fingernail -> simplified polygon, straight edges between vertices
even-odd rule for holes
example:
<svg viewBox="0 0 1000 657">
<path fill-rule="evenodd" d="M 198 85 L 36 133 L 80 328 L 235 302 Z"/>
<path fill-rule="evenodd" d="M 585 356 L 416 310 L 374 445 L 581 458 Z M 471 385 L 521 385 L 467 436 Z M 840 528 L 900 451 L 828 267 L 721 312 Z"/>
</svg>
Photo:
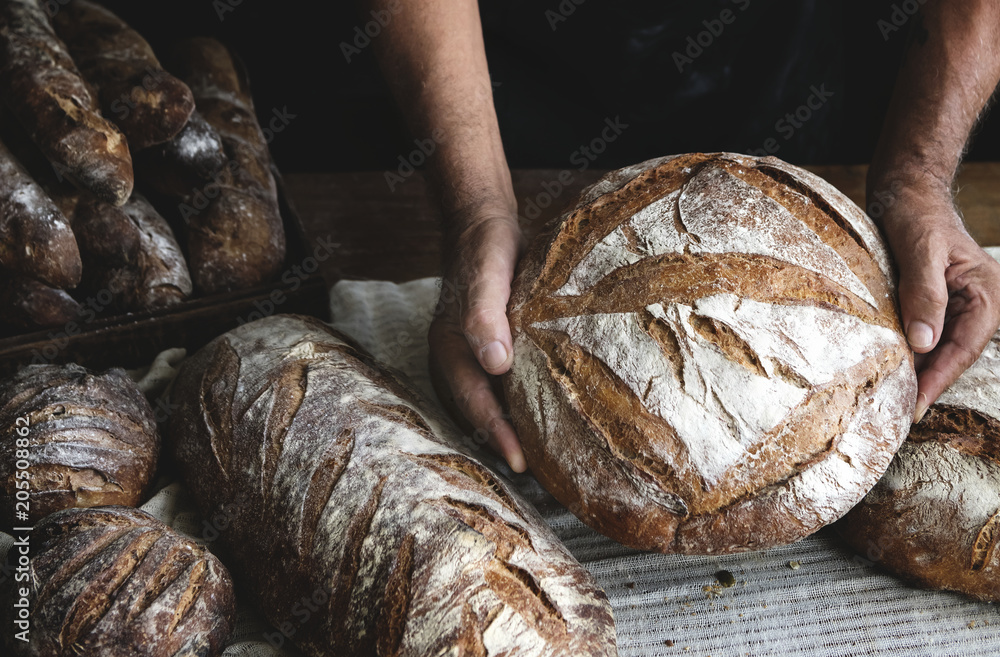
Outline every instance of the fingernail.
<svg viewBox="0 0 1000 657">
<path fill-rule="evenodd" d="M 497 340 L 488 344 L 482 351 L 482 361 L 485 367 L 490 370 L 498 368 L 505 363 L 508 357 L 507 351 L 503 344 Z"/>
<path fill-rule="evenodd" d="M 925 323 L 920 321 L 915 321 L 910 324 L 907 334 L 907 338 L 912 348 L 924 349 L 928 347 L 932 344 L 934 335 L 931 327 Z"/>
<path fill-rule="evenodd" d="M 526 464 L 523 452 L 519 451 L 510 455 L 508 459 L 508 463 L 512 470 L 517 473 L 522 473 L 526 471 Z"/>
<path fill-rule="evenodd" d="M 917 403 L 915 409 L 913 423 L 915 424 L 920 422 L 926 414 L 929 408 L 929 404 L 927 404 L 927 398 L 925 393 L 920 393 L 918 396 Z"/>
</svg>

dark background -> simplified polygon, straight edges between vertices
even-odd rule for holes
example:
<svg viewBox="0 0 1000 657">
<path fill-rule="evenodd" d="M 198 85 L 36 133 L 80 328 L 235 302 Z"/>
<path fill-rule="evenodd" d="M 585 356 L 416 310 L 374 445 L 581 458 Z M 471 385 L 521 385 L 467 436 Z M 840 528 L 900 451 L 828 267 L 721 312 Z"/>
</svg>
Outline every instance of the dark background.
<svg viewBox="0 0 1000 657">
<path fill-rule="evenodd" d="M 571 154 L 600 135 L 605 119 L 617 117 L 629 126 L 591 165 L 607 169 L 674 152 L 727 150 L 743 152 L 761 148 L 770 136 L 779 145 L 776 155 L 796 164 L 856 163 L 869 161 L 913 19 L 885 37 L 879 27 L 903 1 L 869 0 L 776 2 L 765 0 L 713 0 L 705 2 L 576 0 L 481 0 L 481 7 L 496 104 L 509 161 L 515 168 L 573 168 Z M 146 36 L 158 53 L 166 53 L 172 40 L 189 35 L 213 35 L 234 46 L 250 72 L 258 115 L 266 121 L 275 109 L 295 115 L 271 143 L 272 152 L 283 171 L 342 171 L 395 169 L 399 158 L 415 147 L 382 79 L 370 44 L 347 60 L 341 44 L 355 45 L 356 31 L 374 19 L 352 2 L 233 0 L 186 0 L 142 3 L 110 0 L 104 3 Z M 814 85 L 834 93 L 793 135 L 775 129 L 777 121 L 806 102 Z M 681 52 L 727 8 L 736 18 L 679 72 L 672 53 Z M 1000 160 L 1000 125 L 988 119 L 978 132 L 968 159 Z"/>
</svg>

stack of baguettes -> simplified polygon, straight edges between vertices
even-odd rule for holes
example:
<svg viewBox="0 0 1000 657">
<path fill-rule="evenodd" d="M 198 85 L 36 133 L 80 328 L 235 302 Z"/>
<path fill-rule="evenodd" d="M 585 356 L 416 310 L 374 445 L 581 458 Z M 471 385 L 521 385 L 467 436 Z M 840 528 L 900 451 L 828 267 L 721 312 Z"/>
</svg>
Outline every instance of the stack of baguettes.
<svg viewBox="0 0 1000 657">
<path fill-rule="evenodd" d="M 177 44 L 169 59 L 176 76 L 167 72 L 144 39 L 112 13 L 92 2 L 40 3 L 35 0 L 5 0 L 0 3 L 0 91 L 7 109 L 0 119 L 0 324 L 15 332 L 88 320 L 101 312 L 106 315 L 172 306 L 196 293 L 209 294 L 250 287 L 274 277 L 284 259 L 285 241 L 269 152 L 254 111 L 245 76 L 225 46 L 211 39 L 190 39 Z"/>
</svg>

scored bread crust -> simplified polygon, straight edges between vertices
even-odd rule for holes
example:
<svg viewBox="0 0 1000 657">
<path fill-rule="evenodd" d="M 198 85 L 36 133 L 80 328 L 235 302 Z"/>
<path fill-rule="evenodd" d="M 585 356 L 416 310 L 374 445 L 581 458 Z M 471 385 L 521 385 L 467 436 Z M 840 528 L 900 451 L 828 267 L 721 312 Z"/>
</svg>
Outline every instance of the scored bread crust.
<svg viewBox="0 0 1000 657">
<path fill-rule="evenodd" d="M 1000 553 L 996 550 L 1000 535 L 1000 333 L 996 334 L 977 361 L 932 405 L 920 423 L 914 425 L 883 478 L 835 527 L 860 555 L 923 587 L 958 591 L 982 600 L 1000 601 Z"/>
<path fill-rule="evenodd" d="M 247 79 L 235 58 L 225 45 L 211 38 L 190 38 L 179 43 L 172 50 L 171 62 L 178 74 L 189 86 L 195 98 L 198 113 L 217 135 L 227 160 L 223 170 L 214 172 L 212 186 L 188 191 L 211 196 L 207 207 L 186 218 L 188 263 L 195 286 L 205 294 L 248 288 L 270 280 L 278 273 L 285 257 L 286 241 L 266 137 L 257 120 Z M 184 165 L 202 164 L 216 142 L 206 133 L 188 143 L 198 154 L 190 152 L 178 163 Z M 195 199 L 187 199 L 195 207 L 201 207 Z"/>
<path fill-rule="evenodd" d="M 553 495 L 593 528 L 631 547 L 667 552 L 722 553 L 764 548 L 792 542 L 839 518 L 878 480 L 908 430 L 917 392 L 911 353 L 899 328 L 889 256 L 870 220 L 839 191 L 815 176 L 778 160 L 723 153 L 664 157 L 611 173 L 582 194 L 580 200 L 533 243 L 515 280 L 508 309 L 516 358 L 503 382 L 513 421 L 534 474 Z"/>
<path fill-rule="evenodd" d="M 27 642 L 14 639 L 14 629 L 4 632 L 8 649 L 19 657 L 49 657 L 57 655 L 99 655 L 103 657 L 164 657 L 185 656 L 218 657 L 234 626 L 235 602 L 231 578 L 217 557 L 145 512 L 121 506 L 107 506 L 90 509 L 71 509 L 54 513 L 35 526 L 30 536 L 31 564 L 28 582 L 7 581 L 3 607 L 6 626 L 13 629 L 14 602 L 21 597 L 18 588 L 27 588 L 31 622 Z"/>
<path fill-rule="evenodd" d="M 52 18 L 53 28 L 65 44 L 88 83 L 94 87 L 105 116 L 116 123 L 125 135 L 131 148 L 136 151 L 171 139 L 183 128 L 194 108 L 193 96 L 185 84 L 165 71 L 145 39 L 109 10 L 88 0 L 76 0 L 59 8 Z"/>
<path fill-rule="evenodd" d="M 26 450 L 30 479 L 28 524 L 33 523 L 51 513 L 66 508 L 118 504 L 133 506 L 140 504 L 154 476 L 159 455 L 160 439 L 152 409 L 143 394 L 123 370 L 116 368 L 97 374 L 75 364 L 59 365 L 28 365 L 11 377 L 0 382 L 0 499 L 3 506 L 2 527 L 24 526 L 24 521 L 14 523 L 18 452 Z M 27 439 L 27 447 L 17 441 Z"/>
<path fill-rule="evenodd" d="M 431 410 L 406 383 L 346 338 L 313 318 L 279 315 L 246 324 L 217 338 L 184 363 L 173 385 L 169 446 L 205 516 L 227 518 L 219 541 L 232 555 L 231 566 L 271 623 L 308 655 L 375 655 L 386 656 L 466 655 L 615 656 L 614 620 L 605 595 L 538 516 L 506 483 L 471 457 L 448 420 Z M 317 607 L 305 620 L 295 614 L 304 598 Z"/>
<path fill-rule="evenodd" d="M 121 206 L 130 195 L 134 183 L 131 157 L 126 139 L 116 126 L 102 117 L 95 100 L 62 41 L 56 36 L 42 7 L 37 0 L 8 0 L 0 4 L 0 87 L 5 101 L 20 123 L 59 173 L 106 202 Z"/>
</svg>

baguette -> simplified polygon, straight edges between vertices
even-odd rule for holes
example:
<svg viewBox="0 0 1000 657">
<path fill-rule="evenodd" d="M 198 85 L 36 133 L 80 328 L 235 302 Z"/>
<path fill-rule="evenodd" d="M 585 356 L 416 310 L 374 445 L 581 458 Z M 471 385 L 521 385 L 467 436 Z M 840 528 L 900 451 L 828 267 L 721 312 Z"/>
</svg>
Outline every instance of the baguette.
<svg viewBox="0 0 1000 657">
<path fill-rule="evenodd" d="M 146 40 L 108 9 L 87 0 L 74 0 L 54 14 L 52 21 L 57 35 L 62 39 L 86 80 L 95 88 L 104 115 L 116 123 L 125 135 L 132 150 L 136 151 L 170 140 L 180 132 L 194 108 L 194 100 L 190 90 L 184 83 L 164 70 Z"/>
<path fill-rule="evenodd" d="M 30 536 L 31 562 L 28 579 L 15 584 L 11 576 L 2 591 L 5 643 L 10 653 L 19 657 L 91 656 L 98 657 L 218 657 L 234 626 L 235 607 L 233 585 L 227 570 L 210 552 L 143 511 L 119 506 L 107 506 L 93 509 L 71 509 L 51 515 L 36 526 Z M 25 597 L 31 613 L 27 623 L 18 624 L 14 602 Z"/>
<path fill-rule="evenodd" d="M 63 325 L 79 319 L 83 313 L 82 306 L 65 291 L 52 287 L 28 277 L 0 273 L 0 323 L 19 332 Z"/>
<path fill-rule="evenodd" d="M 0 141 L 0 265 L 12 272 L 37 279 L 55 288 L 73 288 L 79 283 L 82 272 L 82 264 L 76 240 L 69 223 L 52 200 L 32 178 L 4 144 Z"/>
<path fill-rule="evenodd" d="M 140 152 L 136 157 L 137 174 L 143 186 L 173 199 L 181 199 L 192 196 L 219 177 L 221 183 L 227 160 L 221 137 L 196 109 L 175 139 Z"/>
<path fill-rule="evenodd" d="M 343 336 L 313 318 L 279 315 L 243 325 L 216 339 L 184 363 L 173 386 L 169 447 L 205 517 L 223 512 L 229 523 L 219 540 L 231 555 L 230 565 L 270 621 L 309 655 L 424 657 L 430 655 L 522 655 L 611 657 L 616 655 L 614 625 L 607 598 L 533 510 L 508 485 L 466 453 L 452 424 L 426 407 L 409 385 Z M 304 620 L 294 611 L 304 598 L 319 608 Z"/>
<path fill-rule="evenodd" d="M 131 158 L 126 139 L 114 125 L 102 117 L 88 87 L 63 44 L 55 34 L 37 0 L 8 0 L 0 4 L 0 93 L 23 127 L 56 169 L 75 184 L 104 201 L 118 205 L 124 203 L 131 193 L 133 182 Z"/>
<path fill-rule="evenodd" d="M 71 223 L 76 236 L 86 271 L 86 278 L 93 278 L 94 271 L 112 268 L 119 268 L 130 264 L 134 266 L 138 259 L 140 247 L 140 232 L 125 210 L 125 206 L 117 207 L 91 197 L 77 201 Z"/>
<path fill-rule="evenodd" d="M 99 202 L 82 206 L 77 213 L 79 221 L 88 220 L 87 230 L 80 230 L 80 243 L 86 270 L 83 283 L 91 293 L 106 289 L 113 295 L 112 308 L 120 312 L 130 312 L 163 308 L 182 302 L 192 293 L 192 285 L 187 266 L 173 232 L 165 220 L 142 195 L 137 192 L 120 208 Z M 135 239 L 134 253 L 130 254 L 125 251 L 124 234 Z"/>
<path fill-rule="evenodd" d="M 198 111 L 220 136 L 227 162 L 214 181 L 187 198 L 181 212 L 187 227 L 187 250 L 192 277 L 196 286 L 207 294 L 251 287 L 271 279 L 278 273 L 285 256 L 285 238 L 267 144 L 255 115 L 248 84 L 227 48 L 214 39 L 194 38 L 180 43 L 173 51 L 172 61 L 178 74 L 189 86 L 194 94 Z"/>
</svg>

